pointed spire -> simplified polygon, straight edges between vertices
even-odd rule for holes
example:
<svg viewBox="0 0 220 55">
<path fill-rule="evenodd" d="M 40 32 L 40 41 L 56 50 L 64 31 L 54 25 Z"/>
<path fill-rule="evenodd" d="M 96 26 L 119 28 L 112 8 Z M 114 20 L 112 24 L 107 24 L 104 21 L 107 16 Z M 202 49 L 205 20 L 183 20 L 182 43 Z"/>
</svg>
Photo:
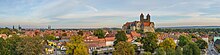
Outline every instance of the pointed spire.
<svg viewBox="0 0 220 55">
<path fill-rule="evenodd" d="M 150 16 L 149 12 L 147 15 L 148 16 Z"/>
<path fill-rule="evenodd" d="M 142 12 L 140 16 L 144 16 Z"/>
</svg>

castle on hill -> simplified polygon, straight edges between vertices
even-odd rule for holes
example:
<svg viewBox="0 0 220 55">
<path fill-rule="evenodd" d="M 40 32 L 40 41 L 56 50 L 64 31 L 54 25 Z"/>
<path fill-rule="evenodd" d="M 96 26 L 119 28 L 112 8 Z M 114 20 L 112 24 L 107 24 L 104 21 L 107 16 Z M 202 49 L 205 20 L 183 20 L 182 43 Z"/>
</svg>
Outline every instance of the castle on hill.
<svg viewBox="0 0 220 55">
<path fill-rule="evenodd" d="M 140 16 L 140 21 L 127 22 L 122 26 L 122 30 L 126 31 L 128 33 L 132 32 L 130 31 L 135 31 L 140 30 L 144 32 L 155 32 L 154 28 L 155 30 L 154 26 L 154 22 L 151 22 L 150 20 L 150 16 L 148 13 L 145 20 L 144 16 L 142 12 Z"/>
</svg>

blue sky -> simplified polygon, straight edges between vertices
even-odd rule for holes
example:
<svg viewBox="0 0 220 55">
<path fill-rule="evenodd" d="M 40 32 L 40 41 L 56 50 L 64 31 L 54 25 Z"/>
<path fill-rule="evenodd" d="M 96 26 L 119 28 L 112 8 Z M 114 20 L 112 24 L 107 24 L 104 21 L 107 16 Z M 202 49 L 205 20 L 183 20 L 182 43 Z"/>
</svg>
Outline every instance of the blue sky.
<svg viewBox="0 0 220 55">
<path fill-rule="evenodd" d="M 171 26 L 220 26 L 220 1 L 218 0 L 165 0 L 0 0 L 0 26 L 5 27 L 5 26 L 20 25 L 22 26 L 35 28 L 38 27 L 46 27 L 50 25 L 54 28 L 87 28 L 108 27 L 120 27 L 125 23 L 131 21 L 139 20 L 139 17 L 140 13 L 144 13 L 145 15 L 149 13 L 151 14 L 151 21 L 155 22 L 156 27 Z"/>
</svg>

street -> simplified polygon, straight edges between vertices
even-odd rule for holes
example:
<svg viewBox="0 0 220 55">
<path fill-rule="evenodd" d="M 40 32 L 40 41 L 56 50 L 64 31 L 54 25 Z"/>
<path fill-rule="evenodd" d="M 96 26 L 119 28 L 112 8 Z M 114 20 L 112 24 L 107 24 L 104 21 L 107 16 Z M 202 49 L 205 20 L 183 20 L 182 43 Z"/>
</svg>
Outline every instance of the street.
<svg viewBox="0 0 220 55">
<path fill-rule="evenodd" d="M 208 46 L 208 55 L 218 55 L 217 51 L 214 49 L 214 44 L 212 43 L 211 42 Z"/>
</svg>

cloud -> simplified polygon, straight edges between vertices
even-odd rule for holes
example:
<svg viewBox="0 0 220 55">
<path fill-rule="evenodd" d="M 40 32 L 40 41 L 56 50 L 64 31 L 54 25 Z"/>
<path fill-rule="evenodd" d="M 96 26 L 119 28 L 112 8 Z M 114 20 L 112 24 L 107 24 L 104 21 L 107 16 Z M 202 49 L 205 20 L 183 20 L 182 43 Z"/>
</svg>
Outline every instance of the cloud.
<svg viewBox="0 0 220 55">
<path fill-rule="evenodd" d="M 98 9 L 92 6 L 87 5 L 85 6 L 96 12 L 98 12 Z"/>
<path fill-rule="evenodd" d="M 179 19 L 175 20 L 171 20 L 167 22 L 156 22 L 157 24 L 157 26 L 217 26 L 215 25 L 220 26 L 219 24 L 220 22 L 219 23 L 220 19 L 220 18 L 216 18 L 204 17 L 193 17 L 191 18 Z"/>
<path fill-rule="evenodd" d="M 114 0 L 105 1 L 99 0 L 25 0 L 17 1 L 1 0 L 0 3 L 0 25 L 4 24 L 5 25 L 10 25 L 19 24 L 30 25 L 34 26 L 35 24 L 38 25 L 54 25 L 59 26 L 63 25 L 66 27 L 70 26 L 73 27 L 77 26 L 82 27 L 106 27 L 110 26 L 111 27 L 119 27 L 126 22 L 135 21 L 135 20 L 139 20 L 139 17 L 140 13 L 146 13 L 144 14 L 150 13 L 152 17 L 152 21 L 154 21 L 155 22 L 157 26 L 168 26 L 189 25 L 218 25 L 219 22 L 216 22 L 220 20 L 219 11 L 220 7 L 219 0 L 169 0 L 171 1 L 163 0 L 120 0 L 122 1 Z"/>
</svg>

